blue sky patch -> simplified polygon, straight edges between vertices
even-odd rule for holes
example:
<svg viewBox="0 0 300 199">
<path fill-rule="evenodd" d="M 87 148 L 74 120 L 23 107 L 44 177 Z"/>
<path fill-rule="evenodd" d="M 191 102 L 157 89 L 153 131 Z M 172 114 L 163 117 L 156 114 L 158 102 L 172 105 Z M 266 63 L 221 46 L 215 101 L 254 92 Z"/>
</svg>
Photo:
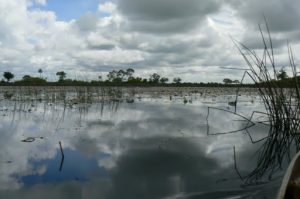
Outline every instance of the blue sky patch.
<svg viewBox="0 0 300 199">
<path fill-rule="evenodd" d="M 73 19 L 77 19 L 84 14 L 88 12 L 97 12 L 99 4 L 105 2 L 105 0 L 54 0 L 48 0 L 47 4 L 45 6 L 39 5 L 35 5 L 32 7 L 33 9 L 38 8 L 42 10 L 46 10 L 55 12 L 58 19 L 59 20 L 65 21 L 69 21 Z"/>
</svg>

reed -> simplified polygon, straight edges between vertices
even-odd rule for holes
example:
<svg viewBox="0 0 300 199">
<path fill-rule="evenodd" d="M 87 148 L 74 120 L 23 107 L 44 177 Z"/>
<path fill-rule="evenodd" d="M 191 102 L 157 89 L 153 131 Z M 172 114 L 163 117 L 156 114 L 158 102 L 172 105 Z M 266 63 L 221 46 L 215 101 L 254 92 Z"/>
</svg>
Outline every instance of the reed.
<svg viewBox="0 0 300 199">
<path fill-rule="evenodd" d="M 288 61 L 292 72 L 292 76 L 290 79 L 293 83 L 287 88 L 283 85 L 278 76 L 283 66 L 277 66 L 274 54 L 273 44 L 267 22 L 265 24 L 266 29 L 264 32 L 260 25 L 259 26 L 263 47 L 261 55 L 259 55 L 256 51 L 249 48 L 244 44 L 236 41 L 234 43 L 247 64 L 248 68 L 246 69 L 241 82 L 243 82 L 245 76 L 249 76 L 253 82 L 257 87 L 258 92 L 263 103 L 269 120 L 270 128 L 268 135 L 259 152 L 257 166 L 246 178 L 248 182 L 259 179 L 267 173 L 270 180 L 273 174 L 279 169 L 282 169 L 285 162 L 291 159 L 291 154 L 300 150 L 300 134 L 299 130 L 300 122 L 300 94 L 297 68 L 294 59 L 292 49 L 289 43 L 287 45 Z M 238 94 L 235 101 L 238 102 Z"/>
</svg>

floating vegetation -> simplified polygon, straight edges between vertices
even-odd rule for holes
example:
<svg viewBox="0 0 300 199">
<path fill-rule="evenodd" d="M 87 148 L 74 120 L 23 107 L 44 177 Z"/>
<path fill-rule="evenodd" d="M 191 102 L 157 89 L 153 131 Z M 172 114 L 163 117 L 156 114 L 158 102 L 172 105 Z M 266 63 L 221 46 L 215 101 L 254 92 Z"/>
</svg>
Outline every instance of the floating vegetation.
<svg viewBox="0 0 300 199">
<path fill-rule="evenodd" d="M 23 140 L 20 141 L 22 142 L 31 142 L 35 141 L 35 138 L 31 137 L 29 137 Z"/>
<path fill-rule="evenodd" d="M 129 103 L 134 103 L 134 99 L 126 99 L 126 102 Z"/>
<path fill-rule="evenodd" d="M 232 106 L 236 106 L 237 105 L 237 101 L 232 101 L 227 103 L 229 104 L 227 105 Z"/>
<path fill-rule="evenodd" d="M 186 104 L 187 104 L 188 101 L 186 97 L 183 98 L 183 103 Z"/>
<path fill-rule="evenodd" d="M 39 139 L 43 139 L 44 137 L 28 137 L 25 139 L 21 140 L 21 142 L 33 142 L 38 138 Z"/>
<path fill-rule="evenodd" d="M 4 99 L 11 99 L 13 95 L 13 93 L 7 91 L 3 93 L 5 94 L 3 95 Z"/>
</svg>

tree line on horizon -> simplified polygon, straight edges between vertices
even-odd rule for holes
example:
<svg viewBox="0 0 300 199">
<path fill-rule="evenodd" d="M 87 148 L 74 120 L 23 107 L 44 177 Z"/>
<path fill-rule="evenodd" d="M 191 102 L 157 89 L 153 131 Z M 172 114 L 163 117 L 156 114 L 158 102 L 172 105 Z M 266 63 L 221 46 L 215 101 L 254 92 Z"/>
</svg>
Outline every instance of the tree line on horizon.
<svg viewBox="0 0 300 199">
<path fill-rule="evenodd" d="M 3 73 L 3 78 L 0 83 L 0 85 L 54 85 L 65 85 L 69 86 L 74 85 L 114 85 L 118 86 L 127 85 L 165 85 L 163 86 L 172 85 L 185 85 L 216 86 L 225 85 L 229 86 L 233 86 L 240 85 L 240 80 L 232 80 L 228 78 L 223 78 L 223 84 L 214 82 L 204 83 L 192 83 L 182 82 L 182 79 L 179 77 L 175 77 L 171 83 L 168 78 L 162 76 L 157 73 L 151 74 L 149 78 L 145 78 L 134 76 L 134 69 L 130 68 L 125 69 L 127 70 L 114 70 L 110 71 L 107 75 L 107 79 L 104 81 L 102 75 L 98 76 L 98 80 L 85 81 L 73 79 L 67 79 L 67 73 L 63 71 L 59 71 L 55 74 L 58 78 L 58 81 L 54 82 L 48 82 L 47 79 L 42 77 L 43 70 L 38 68 L 39 77 L 36 77 L 28 75 L 24 75 L 21 80 L 11 81 L 15 76 L 14 74 L 8 71 Z M 285 70 L 281 69 L 278 75 L 278 79 L 283 82 L 287 85 L 289 85 L 289 79 L 287 74 Z M 243 85 L 249 85 L 248 83 Z"/>
<path fill-rule="evenodd" d="M 58 78 L 58 82 L 48 82 L 47 79 L 42 77 L 43 70 L 38 68 L 39 77 L 36 77 L 28 75 L 24 75 L 21 80 L 17 80 L 13 82 L 10 81 L 16 76 L 11 72 L 7 71 L 3 73 L 3 78 L 0 83 L 2 84 L 27 85 L 43 85 L 57 83 L 63 85 L 65 84 L 68 85 L 72 83 L 83 84 L 95 84 L 99 83 L 104 84 L 119 84 L 123 83 L 132 84 L 166 84 L 169 82 L 169 78 L 163 77 L 157 73 L 151 74 L 149 78 L 145 78 L 137 77 L 133 76 L 134 72 L 135 72 L 133 68 L 129 68 L 125 70 L 113 70 L 107 74 L 107 79 L 104 81 L 102 75 L 98 76 L 98 80 L 87 81 L 67 79 L 67 73 L 63 71 L 59 71 L 55 74 Z M 181 84 L 183 80 L 179 77 L 174 77 L 172 83 L 177 84 Z"/>
</svg>

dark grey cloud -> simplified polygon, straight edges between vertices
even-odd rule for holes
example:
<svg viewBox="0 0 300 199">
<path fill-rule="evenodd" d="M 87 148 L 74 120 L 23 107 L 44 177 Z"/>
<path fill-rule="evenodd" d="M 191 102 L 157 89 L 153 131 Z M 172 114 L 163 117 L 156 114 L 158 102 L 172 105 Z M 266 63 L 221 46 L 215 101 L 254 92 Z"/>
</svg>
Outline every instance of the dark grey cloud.
<svg viewBox="0 0 300 199">
<path fill-rule="evenodd" d="M 238 15 L 246 21 L 248 25 L 250 25 L 256 28 L 258 23 L 264 22 L 264 16 L 266 17 L 271 31 L 285 32 L 292 31 L 299 29 L 300 19 L 300 14 L 299 9 L 300 5 L 300 1 L 296 0 L 284 0 L 286 1 L 278 0 L 267 0 L 263 1 L 259 0 L 243 1 L 235 0 L 231 0 L 231 5 L 236 11 Z"/>
<path fill-rule="evenodd" d="M 194 64 L 195 60 L 203 59 L 207 56 L 211 56 L 209 49 L 215 46 L 215 42 L 219 39 L 216 35 L 212 36 L 214 40 L 209 36 L 197 37 L 196 38 L 187 36 L 169 36 L 169 37 L 149 35 L 138 34 L 134 39 L 121 37 L 118 42 L 120 47 L 126 49 L 132 49 L 141 51 L 147 53 L 146 59 L 139 63 L 134 63 L 140 66 L 140 68 L 156 68 L 164 66 L 181 67 Z"/>
<path fill-rule="evenodd" d="M 193 29 L 198 24 L 200 19 L 197 17 L 191 17 L 187 18 L 180 18 L 158 21 L 137 20 L 133 20 L 129 22 L 129 28 L 133 30 L 142 32 L 147 33 L 165 34 L 174 33 L 181 33 L 189 31 Z"/>
<path fill-rule="evenodd" d="M 244 34 L 241 42 L 249 48 L 252 49 L 263 49 L 264 47 L 264 45 L 262 37 L 259 33 L 255 34 L 245 33 L 247 34 Z M 272 46 L 274 49 L 277 48 L 281 48 L 281 47 L 286 45 L 287 43 L 287 38 L 283 36 L 279 36 L 273 35 L 272 37 L 271 35 L 272 42 Z M 270 46 L 269 39 L 267 35 L 265 35 L 267 43 L 265 43 L 269 46 Z"/>
<path fill-rule="evenodd" d="M 129 20 L 129 25 L 132 29 L 144 32 L 158 32 L 162 33 L 167 32 L 184 32 L 192 29 L 208 14 L 216 12 L 220 8 L 221 4 L 216 0 L 205 0 L 201 1 L 195 0 L 151 0 L 153 1 L 145 0 L 123 0 L 119 1 L 118 8 L 121 13 Z"/>
<path fill-rule="evenodd" d="M 190 51 L 199 49 L 208 48 L 212 47 L 215 44 L 208 39 L 196 39 L 180 40 L 177 38 L 167 38 L 169 39 L 162 40 L 159 42 L 157 41 L 149 47 L 146 51 L 152 53 L 163 53 L 167 54 L 172 53 L 180 54 L 184 53 L 185 54 L 189 52 Z"/>
<path fill-rule="evenodd" d="M 100 45 L 94 44 L 89 44 L 88 47 L 88 49 L 95 50 L 111 50 L 115 48 L 115 45 L 113 44 L 98 44 Z"/>
</svg>

